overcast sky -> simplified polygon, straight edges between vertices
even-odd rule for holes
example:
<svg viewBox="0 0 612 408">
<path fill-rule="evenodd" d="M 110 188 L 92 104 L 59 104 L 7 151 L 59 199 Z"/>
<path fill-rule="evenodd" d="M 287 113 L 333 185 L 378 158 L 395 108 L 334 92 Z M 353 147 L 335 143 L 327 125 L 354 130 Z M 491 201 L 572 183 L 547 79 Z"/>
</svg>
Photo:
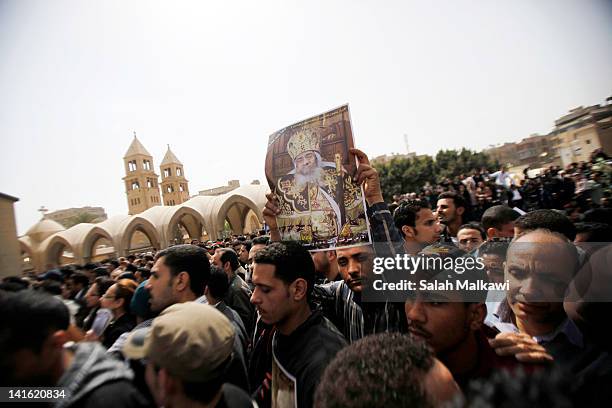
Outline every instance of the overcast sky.
<svg viewBox="0 0 612 408">
<path fill-rule="evenodd" d="M 554 120 L 576 106 L 603 103 L 612 91 L 612 2 L 604 0 L 410 1 L 287 1 L 60 1 L 0 0 L 0 191 L 20 198 L 16 206 L 18 232 L 22 234 L 41 217 L 37 209 L 42 205 L 52 210 L 90 205 L 104 207 L 109 216 L 127 213 L 123 158 L 135 132 L 153 157 L 157 173 L 168 143 L 184 165 L 192 193 L 238 179 L 244 184 L 256 178 L 264 181 L 263 167 L 268 136 L 279 128 L 349 102 L 356 145 L 372 155 L 406 151 L 403 135 L 407 133 L 411 152 L 434 154 L 442 148 L 478 148 L 551 131 Z"/>
</svg>

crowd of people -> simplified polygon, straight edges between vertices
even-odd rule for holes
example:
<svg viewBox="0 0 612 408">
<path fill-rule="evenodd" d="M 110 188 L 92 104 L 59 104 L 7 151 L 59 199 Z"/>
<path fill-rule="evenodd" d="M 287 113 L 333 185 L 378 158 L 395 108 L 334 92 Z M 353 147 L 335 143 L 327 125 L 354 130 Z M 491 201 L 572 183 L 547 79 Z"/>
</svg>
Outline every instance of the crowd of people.
<svg viewBox="0 0 612 408">
<path fill-rule="evenodd" d="M 137 254 L 101 262 L 53 268 L 37 276 L 13 275 L 0 283 L 0 385 L 11 387 L 62 387 L 66 394 L 52 403 L 60 407 L 290 407 L 457 407 L 608 406 L 612 396 L 612 331 L 608 322 L 612 309 L 610 175 L 610 163 L 605 156 L 562 169 L 552 167 L 540 175 L 517 183 L 504 168 L 494 173 L 478 171 L 394 199 L 394 203 L 385 204 L 377 172 L 362 151 L 351 149 L 360 164 L 354 179 L 363 186 L 373 244 L 309 253 L 298 241 L 281 241 L 275 216 L 280 212 L 275 196 L 270 193 L 263 212 L 268 230 L 253 235 L 172 246 L 154 253 Z M 411 290 L 400 299 L 369 299 L 376 257 L 391 257 L 399 254 L 444 259 L 482 259 L 485 268 L 454 275 L 449 270 L 417 271 L 419 277 L 430 283 L 451 279 L 508 283 L 508 289 L 496 297 L 493 292 Z M 388 269 L 389 280 L 406 272 Z"/>
<path fill-rule="evenodd" d="M 427 201 L 432 208 L 436 207 L 438 196 L 444 192 L 455 192 L 463 198 L 466 204 L 466 216 L 475 220 L 480 220 L 485 210 L 491 206 L 503 204 L 513 207 L 518 207 L 528 212 L 538 209 L 552 209 L 563 210 L 573 221 L 577 221 L 587 210 L 598 208 L 612 208 L 611 196 L 612 168 L 608 157 L 600 150 L 594 151 L 589 162 L 572 163 L 564 168 L 554 166 L 538 169 L 524 168 L 521 175 L 510 173 L 506 165 L 495 171 L 490 171 L 485 168 L 475 169 L 470 174 L 459 174 L 452 178 L 446 178 L 435 184 L 428 182 L 418 191 L 393 196 L 393 203 L 396 205 L 404 199 L 419 199 Z"/>
</svg>

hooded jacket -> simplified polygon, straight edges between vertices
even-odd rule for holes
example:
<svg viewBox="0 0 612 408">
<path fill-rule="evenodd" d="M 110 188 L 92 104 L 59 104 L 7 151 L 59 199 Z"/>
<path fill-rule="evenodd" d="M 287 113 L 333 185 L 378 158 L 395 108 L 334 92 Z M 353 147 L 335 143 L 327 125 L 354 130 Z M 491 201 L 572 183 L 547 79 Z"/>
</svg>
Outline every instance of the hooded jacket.
<svg viewBox="0 0 612 408">
<path fill-rule="evenodd" d="M 55 408 L 64 408 L 85 407 L 90 408 L 114 406 L 119 407 L 145 407 L 149 405 L 132 383 L 133 373 L 124 363 L 107 355 L 105 349 L 96 342 L 84 342 L 67 346 L 74 355 L 73 360 L 56 385 L 65 389 L 66 393 L 66 398 L 57 402 Z"/>
</svg>

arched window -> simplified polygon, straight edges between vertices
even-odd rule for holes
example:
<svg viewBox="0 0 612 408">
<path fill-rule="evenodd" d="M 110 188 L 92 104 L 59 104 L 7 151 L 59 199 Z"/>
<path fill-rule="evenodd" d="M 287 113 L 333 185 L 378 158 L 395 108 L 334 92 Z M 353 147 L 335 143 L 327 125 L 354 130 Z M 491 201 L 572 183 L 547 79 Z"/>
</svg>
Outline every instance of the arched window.
<svg viewBox="0 0 612 408">
<path fill-rule="evenodd" d="M 137 190 L 141 187 L 140 186 L 138 181 L 133 181 L 131 186 L 132 188 L 132 190 Z"/>
<path fill-rule="evenodd" d="M 182 175 L 182 171 L 180 167 L 178 167 L 177 166 L 176 171 L 177 176 L 181 176 Z"/>
<path fill-rule="evenodd" d="M 130 172 L 138 170 L 137 169 L 137 165 L 135 160 L 133 160 L 128 162 L 128 169 Z"/>
<path fill-rule="evenodd" d="M 151 164 L 149 160 L 143 160 L 143 168 L 146 170 L 151 170 Z"/>
<path fill-rule="evenodd" d="M 170 177 L 171 175 L 171 169 L 169 168 L 167 168 L 163 170 L 164 174 L 164 178 Z"/>
</svg>

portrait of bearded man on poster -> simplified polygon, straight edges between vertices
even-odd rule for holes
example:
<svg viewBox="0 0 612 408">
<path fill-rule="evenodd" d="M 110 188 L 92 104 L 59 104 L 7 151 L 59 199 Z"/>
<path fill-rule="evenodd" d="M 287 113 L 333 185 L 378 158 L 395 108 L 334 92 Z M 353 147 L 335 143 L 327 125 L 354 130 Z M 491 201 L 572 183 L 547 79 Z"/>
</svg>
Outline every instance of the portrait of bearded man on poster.
<svg viewBox="0 0 612 408">
<path fill-rule="evenodd" d="M 288 140 L 286 150 L 293 163 L 293 169 L 279 179 L 276 188 L 281 207 L 294 215 L 279 224 L 283 228 L 287 238 L 309 242 L 316 245 L 321 243 L 336 244 L 340 241 L 353 239 L 355 234 L 367 229 L 364 219 L 359 220 L 359 214 L 363 212 L 363 200 L 360 187 L 353 183 L 350 176 L 342 166 L 342 156 L 335 153 L 334 162 L 323 160 L 321 153 L 321 137 L 315 129 L 307 128 L 295 132 Z"/>
</svg>

